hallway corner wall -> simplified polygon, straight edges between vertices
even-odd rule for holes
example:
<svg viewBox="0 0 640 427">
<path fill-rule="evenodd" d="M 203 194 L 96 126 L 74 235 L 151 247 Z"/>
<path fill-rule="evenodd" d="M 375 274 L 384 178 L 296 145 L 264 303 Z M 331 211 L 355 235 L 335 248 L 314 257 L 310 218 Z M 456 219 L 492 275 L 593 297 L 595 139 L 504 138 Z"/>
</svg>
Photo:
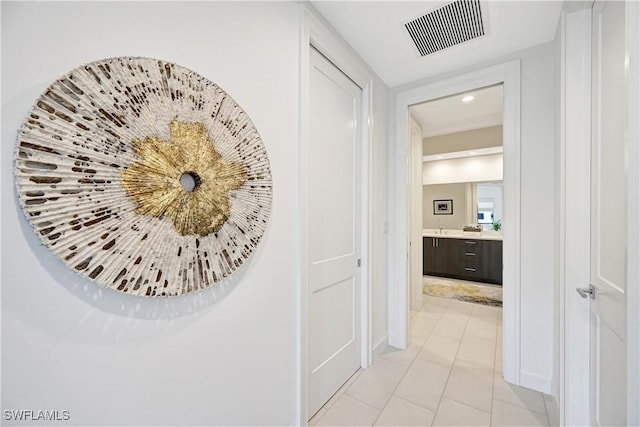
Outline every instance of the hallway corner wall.
<svg viewBox="0 0 640 427">
<path fill-rule="evenodd" d="M 521 385 L 550 394 L 553 371 L 553 336 L 554 332 L 553 317 L 554 283 L 554 185 L 554 137 L 555 133 L 554 98 L 554 46 L 552 42 L 525 50 L 521 58 L 522 70 L 521 185 L 521 324 L 522 331 L 521 352 Z"/>
<path fill-rule="evenodd" d="M 379 79 L 375 77 L 374 82 L 373 110 L 372 161 L 372 185 L 371 189 L 372 205 L 372 233 L 371 237 L 372 247 L 372 282 L 371 315 L 372 323 L 371 328 L 373 352 L 388 343 L 388 250 L 389 242 L 388 225 L 389 221 L 388 216 L 389 193 L 388 180 L 388 152 L 389 140 L 388 136 L 389 118 L 389 88 Z"/>
</svg>

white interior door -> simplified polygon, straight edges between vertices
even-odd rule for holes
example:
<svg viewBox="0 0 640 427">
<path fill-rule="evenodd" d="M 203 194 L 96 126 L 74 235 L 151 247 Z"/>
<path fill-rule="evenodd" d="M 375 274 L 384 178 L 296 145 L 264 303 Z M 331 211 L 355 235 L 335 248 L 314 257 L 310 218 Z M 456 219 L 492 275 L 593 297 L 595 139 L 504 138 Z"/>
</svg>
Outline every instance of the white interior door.
<svg viewBox="0 0 640 427">
<path fill-rule="evenodd" d="M 308 342 L 309 382 L 308 405 L 309 415 L 313 415 L 360 366 L 360 275 L 358 266 L 360 250 L 360 159 L 362 90 L 322 55 L 311 48 L 310 63 L 310 130 L 308 156 L 307 209 L 308 238 L 309 334 Z"/>
<path fill-rule="evenodd" d="M 591 252 L 591 282 L 594 287 L 591 304 L 590 413 L 591 425 L 621 426 L 626 424 L 626 357 L 627 351 L 626 328 L 626 303 L 627 179 L 626 160 L 627 98 L 625 60 L 625 1 L 598 1 L 593 5 L 592 24 L 592 115 Z"/>
</svg>

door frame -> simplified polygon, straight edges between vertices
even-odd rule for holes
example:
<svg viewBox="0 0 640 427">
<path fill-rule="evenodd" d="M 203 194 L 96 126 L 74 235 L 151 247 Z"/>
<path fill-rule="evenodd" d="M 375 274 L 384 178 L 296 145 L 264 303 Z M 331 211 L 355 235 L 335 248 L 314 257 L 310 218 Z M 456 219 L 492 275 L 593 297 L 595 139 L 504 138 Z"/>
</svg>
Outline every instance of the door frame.
<svg viewBox="0 0 640 427">
<path fill-rule="evenodd" d="M 370 365 L 372 358 L 371 313 L 371 286 L 372 268 L 371 264 L 372 200 L 370 193 L 372 178 L 372 145 L 373 78 L 369 71 L 361 64 L 356 53 L 341 40 L 326 21 L 317 14 L 311 5 L 304 3 L 300 5 L 300 45 L 299 49 L 300 71 L 300 129 L 298 152 L 299 158 L 299 184 L 298 188 L 299 202 L 298 208 L 299 254 L 298 290 L 297 301 L 298 347 L 297 410 L 297 425 L 306 425 L 309 418 L 308 407 L 308 341 L 309 311 L 308 276 L 307 195 L 303 184 L 307 182 L 309 134 L 310 54 L 312 47 L 317 50 L 362 89 L 362 98 L 361 175 L 361 218 L 361 239 L 360 243 L 361 259 L 360 301 L 361 367 L 366 368 Z"/>
<path fill-rule="evenodd" d="M 589 425 L 589 380 L 590 302 L 579 297 L 574 289 L 586 286 L 590 280 L 590 221 L 591 198 L 590 194 L 591 166 L 591 6 L 585 2 L 580 9 L 562 15 L 560 36 L 560 101 L 559 112 L 560 128 L 558 158 L 559 172 L 559 212 L 558 271 L 560 287 L 557 293 L 559 312 L 558 318 L 559 340 L 559 416 L 561 425 Z"/>
<path fill-rule="evenodd" d="M 634 219 L 628 223 L 627 259 L 636 261 L 628 263 L 627 306 L 627 339 L 628 345 L 627 364 L 627 375 L 630 380 L 628 388 L 627 423 L 631 425 L 640 425 L 640 263 L 636 262 L 640 257 L 640 122 L 638 118 L 640 114 L 640 3 L 631 1 L 626 3 L 627 11 L 627 47 L 629 56 L 628 87 L 629 91 L 628 116 L 629 157 L 628 174 L 629 183 L 628 194 L 628 218 Z"/>
<path fill-rule="evenodd" d="M 412 139 L 409 143 L 411 152 L 409 172 L 413 178 L 410 178 L 410 188 L 411 193 L 410 200 L 411 204 L 409 221 L 410 225 L 410 233 L 413 237 L 413 240 L 416 244 L 410 247 L 409 277 L 410 281 L 410 304 L 411 310 L 417 311 L 420 310 L 422 297 L 421 280 L 423 273 L 422 263 L 423 257 L 422 235 L 423 225 L 423 179 L 422 140 L 422 129 L 418 122 L 409 114 L 410 122 L 410 140 L 411 138 L 411 131 L 415 131 L 419 134 L 420 140 L 417 145 Z M 420 283 L 411 283 L 416 274 Z M 417 159 L 416 152 L 421 153 Z"/>
<path fill-rule="evenodd" d="M 507 381 L 517 385 L 521 385 L 520 357 L 520 206 L 520 60 L 513 60 L 508 62 L 426 84 L 399 92 L 396 97 L 395 108 L 395 151 L 391 187 L 396 191 L 390 210 L 390 217 L 394 219 L 391 240 L 389 282 L 389 344 L 399 348 L 408 348 L 409 300 L 409 281 L 407 275 L 407 253 L 409 233 L 408 220 L 409 198 L 408 167 L 410 155 L 409 138 L 409 107 L 416 104 L 483 87 L 499 84 L 503 84 L 504 98 L 503 142 L 504 148 L 504 198 L 509 201 L 505 206 L 503 222 L 505 226 L 503 245 L 504 260 L 503 281 L 506 285 L 503 289 L 504 376 Z"/>
<path fill-rule="evenodd" d="M 560 169 L 559 242 L 559 343 L 559 404 L 561 425 L 587 425 L 589 421 L 589 378 L 585 373 L 589 371 L 589 328 L 590 314 L 589 305 L 576 296 L 575 287 L 584 287 L 590 281 L 590 215 L 590 144 L 584 144 L 591 139 L 591 2 L 584 2 L 573 9 L 562 12 L 560 28 L 560 134 L 559 165 Z M 640 278 L 640 264 L 631 261 L 640 259 L 640 159 L 640 93 L 640 2 L 627 2 L 627 45 L 629 57 L 628 82 L 629 86 L 628 113 L 629 132 L 628 173 L 628 214 L 627 265 L 627 375 L 629 379 L 627 393 L 627 425 L 640 425 Z"/>
</svg>

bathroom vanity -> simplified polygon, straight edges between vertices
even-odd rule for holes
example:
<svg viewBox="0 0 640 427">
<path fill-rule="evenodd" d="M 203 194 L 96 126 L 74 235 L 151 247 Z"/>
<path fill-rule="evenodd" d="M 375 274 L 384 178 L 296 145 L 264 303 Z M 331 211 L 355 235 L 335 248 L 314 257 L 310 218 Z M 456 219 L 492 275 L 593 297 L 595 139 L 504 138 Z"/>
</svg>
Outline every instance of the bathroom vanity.
<svg viewBox="0 0 640 427">
<path fill-rule="evenodd" d="M 463 233 L 456 230 L 430 231 L 424 230 L 423 235 L 423 274 L 427 275 L 444 277 L 496 284 L 502 285 L 502 270 L 503 264 L 502 245 L 502 235 L 498 233 Z"/>
</svg>

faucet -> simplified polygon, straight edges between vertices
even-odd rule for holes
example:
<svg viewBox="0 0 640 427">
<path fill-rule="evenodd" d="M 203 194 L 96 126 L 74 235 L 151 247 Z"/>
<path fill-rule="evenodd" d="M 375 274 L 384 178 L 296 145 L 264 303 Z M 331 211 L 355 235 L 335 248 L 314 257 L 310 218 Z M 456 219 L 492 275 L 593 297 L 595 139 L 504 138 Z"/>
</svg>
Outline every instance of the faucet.
<svg viewBox="0 0 640 427">
<path fill-rule="evenodd" d="M 444 227 L 445 226 L 441 225 L 439 227 L 439 234 L 443 234 L 443 231 Z"/>
</svg>

